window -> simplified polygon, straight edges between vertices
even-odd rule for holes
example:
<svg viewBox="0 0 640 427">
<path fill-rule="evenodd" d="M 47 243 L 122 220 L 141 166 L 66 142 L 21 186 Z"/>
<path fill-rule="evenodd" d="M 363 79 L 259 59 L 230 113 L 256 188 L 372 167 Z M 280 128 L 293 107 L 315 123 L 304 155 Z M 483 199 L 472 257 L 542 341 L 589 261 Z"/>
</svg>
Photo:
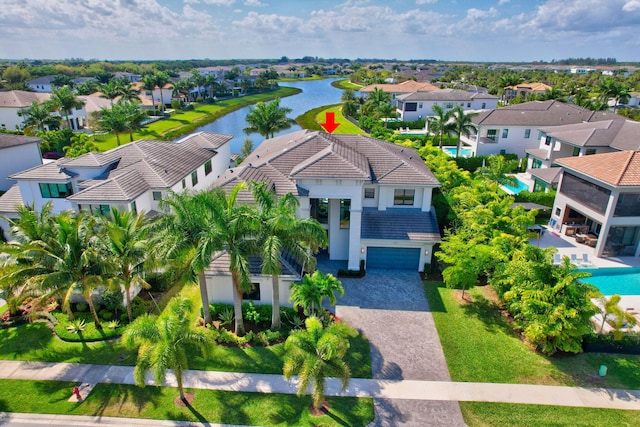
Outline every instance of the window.
<svg viewBox="0 0 640 427">
<path fill-rule="evenodd" d="M 481 106 L 481 109 L 485 109 L 486 108 L 486 104 L 484 101 Z"/>
<path fill-rule="evenodd" d="M 533 159 L 532 164 L 532 168 L 534 169 L 541 168 L 542 166 L 542 161 L 539 159 Z"/>
<path fill-rule="evenodd" d="M 524 133 L 524 137 L 525 139 L 529 139 L 530 138 L 531 130 L 532 129 L 525 129 Z"/>
<path fill-rule="evenodd" d="M 252 290 L 249 292 L 243 292 L 243 300 L 245 300 L 260 301 L 261 297 L 260 296 L 260 284 L 258 283 L 252 283 Z"/>
<path fill-rule="evenodd" d="M 549 136 L 546 136 L 544 142 L 544 144 L 548 146 L 549 145 L 551 144 L 552 140 L 553 139 Z"/>
<path fill-rule="evenodd" d="M 621 193 L 618 197 L 614 213 L 614 217 L 627 216 L 640 216 L 640 193 Z"/>
<path fill-rule="evenodd" d="M 596 154 L 597 149 L 587 149 L 585 154 L 588 155 L 592 155 Z"/>
<path fill-rule="evenodd" d="M 375 198 L 375 189 L 373 188 L 365 188 L 364 191 L 364 198 L 367 199 L 371 199 Z"/>
<path fill-rule="evenodd" d="M 448 109 L 452 109 L 454 106 L 454 104 L 450 102 L 446 103 L 445 104 L 445 108 Z"/>
<path fill-rule="evenodd" d="M 572 156 L 579 156 L 580 154 L 580 147 L 574 147 Z"/>
<path fill-rule="evenodd" d="M 502 138 L 504 139 L 508 137 L 508 129 L 503 129 L 502 132 Z"/>
<path fill-rule="evenodd" d="M 471 108 L 471 103 L 469 103 L 471 102 L 467 103 L 467 108 Z"/>
<path fill-rule="evenodd" d="M 133 201 L 130 205 L 130 211 L 137 215 L 137 206 L 135 201 Z"/>
<path fill-rule="evenodd" d="M 320 199 L 315 198 L 310 200 L 310 216 L 316 219 L 319 223 L 324 224 L 328 224 L 328 199 L 324 198 Z"/>
<path fill-rule="evenodd" d="M 195 172 L 194 170 L 191 174 L 192 187 L 194 187 L 197 185 L 198 181 L 197 169 Z"/>
<path fill-rule="evenodd" d="M 186 179 L 182 179 L 181 183 L 182 185 L 182 189 L 185 189 L 186 187 Z"/>
<path fill-rule="evenodd" d="M 488 129 L 487 134 L 487 138 L 493 141 L 496 141 L 497 137 L 497 130 L 495 129 Z"/>
<path fill-rule="evenodd" d="M 394 205 L 413 205 L 415 196 L 415 190 L 411 189 L 395 189 L 394 192 Z"/>
<path fill-rule="evenodd" d="M 561 208 L 557 207 L 559 208 L 556 208 L 555 213 L 556 216 L 560 217 L 561 213 Z"/>
<path fill-rule="evenodd" d="M 417 111 L 417 103 L 413 102 L 408 102 L 404 104 L 404 111 L 410 112 L 411 111 Z"/>
<path fill-rule="evenodd" d="M 92 214 L 97 215 L 109 215 L 111 211 L 111 209 L 109 205 L 104 205 L 102 204 L 98 205 L 94 205 L 91 204 L 87 205 L 79 205 L 80 209 L 83 210 L 87 210 L 91 212 Z"/>
<path fill-rule="evenodd" d="M 423 108 L 423 104 L 421 101 L 418 105 L 418 108 L 421 109 Z"/>
<path fill-rule="evenodd" d="M 204 166 L 205 176 L 209 175 L 212 171 L 212 164 L 211 159 L 204 164 Z"/>
<path fill-rule="evenodd" d="M 65 198 L 73 194 L 73 189 L 71 183 L 64 183 L 60 184 L 52 183 L 39 183 L 42 198 Z"/>
<path fill-rule="evenodd" d="M 340 199 L 340 228 L 349 228 L 350 224 L 350 206 L 351 202 L 350 199 Z"/>
<path fill-rule="evenodd" d="M 154 191 L 152 192 L 153 200 L 157 201 L 162 200 L 162 192 L 158 191 Z"/>
<path fill-rule="evenodd" d="M 585 180 L 564 171 L 559 192 L 574 200 L 579 202 L 599 213 L 604 214 L 608 204 L 611 191 L 596 184 Z"/>
</svg>

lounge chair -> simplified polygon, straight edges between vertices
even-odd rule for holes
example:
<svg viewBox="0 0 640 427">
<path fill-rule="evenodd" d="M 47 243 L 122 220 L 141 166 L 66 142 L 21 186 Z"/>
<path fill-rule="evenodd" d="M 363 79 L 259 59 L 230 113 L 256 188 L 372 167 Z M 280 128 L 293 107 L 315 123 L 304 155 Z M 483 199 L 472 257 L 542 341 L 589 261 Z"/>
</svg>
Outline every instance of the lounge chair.
<svg viewBox="0 0 640 427">
<path fill-rule="evenodd" d="M 571 264 L 576 264 L 578 263 L 577 256 L 576 254 L 571 254 L 570 256 Z"/>
<path fill-rule="evenodd" d="M 554 265 L 560 265 L 562 262 L 562 258 L 560 254 L 559 253 L 555 253 L 554 256 Z"/>
<path fill-rule="evenodd" d="M 589 257 L 587 253 L 583 253 L 581 265 L 586 266 L 590 266 L 592 265 L 589 259 Z"/>
</svg>

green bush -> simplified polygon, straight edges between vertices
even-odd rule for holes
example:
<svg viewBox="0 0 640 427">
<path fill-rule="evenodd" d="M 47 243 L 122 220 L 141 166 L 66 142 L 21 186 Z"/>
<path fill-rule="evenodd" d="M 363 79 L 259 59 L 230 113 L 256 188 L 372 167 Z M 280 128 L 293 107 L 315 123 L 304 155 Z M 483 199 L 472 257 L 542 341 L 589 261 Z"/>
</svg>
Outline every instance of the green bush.
<svg viewBox="0 0 640 427">
<path fill-rule="evenodd" d="M 182 106 L 180 101 L 176 99 L 175 99 L 171 101 L 171 105 L 172 109 L 177 110 L 181 108 L 181 106 Z"/>
<path fill-rule="evenodd" d="M 164 292 L 172 286 L 176 279 L 176 271 L 172 269 L 161 273 L 153 273 L 147 274 L 146 279 L 147 283 L 151 286 L 151 290 L 160 292 Z"/>
<path fill-rule="evenodd" d="M 185 104 L 182 108 L 183 111 L 190 111 L 194 110 L 194 105 L 192 104 Z"/>
<path fill-rule="evenodd" d="M 615 340 L 613 333 L 609 334 L 595 334 L 586 336 L 583 342 L 583 348 L 585 352 L 606 353 L 631 354 L 640 354 L 640 335 L 636 334 L 631 334 L 625 335 L 621 340 Z"/>
<path fill-rule="evenodd" d="M 551 191 L 547 193 L 543 192 L 535 192 L 523 191 L 515 196 L 515 202 L 524 202 L 535 203 L 546 206 L 552 207 L 555 199 L 556 193 L 555 191 Z"/>
<path fill-rule="evenodd" d="M 255 305 L 252 300 L 248 303 L 243 303 L 242 306 L 243 315 L 244 319 L 254 322 L 258 324 L 263 323 L 270 323 L 272 314 L 272 305 Z"/>
<path fill-rule="evenodd" d="M 131 306 L 133 318 L 136 318 L 142 315 L 150 312 L 152 308 L 152 302 L 141 298 L 138 295 L 131 300 Z"/>
<path fill-rule="evenodd" d="M 454 158 L 457 165 L 460 169 L 466 170 L 472 173 L 476 171 L 479 168 L 486 164 L 489 156 L 477 156 L 475 157 L 467 157 L 469 158 L 460 157 Z M 507 153 L 502 155 L 507 161 L 512 160 L 519 160 L 516 154 Z M 517 172 L 517 169 L 511 172 Z"/>
<path fill-rule="evenodd" d="M 88 309 L 88 304 L 84 303 L 77 303 L 75 307 L 75 312 L 87 312 L 89 308 Z"/>
<path fill-rule="evenodd" d="M 425 129 L 426 119 L 411 121 L 405 121 L 387 122 L 387 128 L 389 129 L 396 130 L 401 128 L 418 129 Z M 381 125 L 384 127 L 384 124 Z"/>
<path fill-rule="evenodd" d="M 123 307 L 123 295 L 120 289 L 106 289 L 102 294 L 102 302 L 105 308 L 110 311 L 114 313 L 120 311 Z"/>
<path fill-rule="evenodd" d="M 118 337 L 124 332 L 124 325 L 113 329 L 103 326 L 103 330 L 96 329 L 92 316 L 88 313 L 80 313 L 76 316 L 74 321 L 70 321 L 66 313 L 58 312 L 54 312 L 53 314 L 57 322 L 54 326 L 54 331 L 57 336 L 64 341 L 77 342 L 85 342 L 100 341 Z M 78 326 L 82 323 L 84 327 L 81 331 Z"/>
</svg>

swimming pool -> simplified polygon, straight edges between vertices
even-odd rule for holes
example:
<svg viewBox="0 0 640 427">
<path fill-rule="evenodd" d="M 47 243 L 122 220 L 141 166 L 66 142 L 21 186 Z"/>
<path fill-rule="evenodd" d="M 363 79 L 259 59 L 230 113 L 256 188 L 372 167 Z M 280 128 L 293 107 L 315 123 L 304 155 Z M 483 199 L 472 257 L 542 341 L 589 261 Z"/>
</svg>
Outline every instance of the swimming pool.
<svg viewBox="0 0 640 427">
<path fill-rule="evenodd" d="M 473 151 L 469 148 L 461 147 L 460 152 L 460 156 L 463 157 L 470 157 L 473 155 Z M 450 156 L 455 158 L 456 154 L 457 148 L 455 147 L 443 147 L 442 150 Z"/>
<path fill-rule="evenodd" d="M 599 289 L 603 294 L 608 296 L 616 294 L 621 295 L 640 295 L 640 268 L 601 268 L 597 269 L 580 269 L 579 272 L 588 272 L 592 274 L 592 277 L 581 279 L 583 282 L 591 284 Z"/>
<path fill-rule="evenodd" d="M 510 184 L 503 184 L 502 187 L 503 187 L 511 193 L 509 194 L 517 194 L 521 192 L 529 189 L 529 185 L 520 180 L 516 178 L 515 184 L 514 185 Z"/>
</svg>

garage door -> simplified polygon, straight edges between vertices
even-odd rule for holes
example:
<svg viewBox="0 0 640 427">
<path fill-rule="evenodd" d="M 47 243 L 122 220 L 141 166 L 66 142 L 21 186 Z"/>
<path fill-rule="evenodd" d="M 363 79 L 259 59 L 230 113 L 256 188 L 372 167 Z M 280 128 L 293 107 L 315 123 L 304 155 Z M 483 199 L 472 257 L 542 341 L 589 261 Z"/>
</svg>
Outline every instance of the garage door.
<svg viewBox="0 0 640 427">
<path fill-rule="evenodd" d="M 392 269 L 411 270 L 418 271 L 418 266 L 420 255 L 420 248 L 398 248 L 376 247 L 368 247 L 367 252 L 367 256 L 366 269 Z"/>
</svg>

